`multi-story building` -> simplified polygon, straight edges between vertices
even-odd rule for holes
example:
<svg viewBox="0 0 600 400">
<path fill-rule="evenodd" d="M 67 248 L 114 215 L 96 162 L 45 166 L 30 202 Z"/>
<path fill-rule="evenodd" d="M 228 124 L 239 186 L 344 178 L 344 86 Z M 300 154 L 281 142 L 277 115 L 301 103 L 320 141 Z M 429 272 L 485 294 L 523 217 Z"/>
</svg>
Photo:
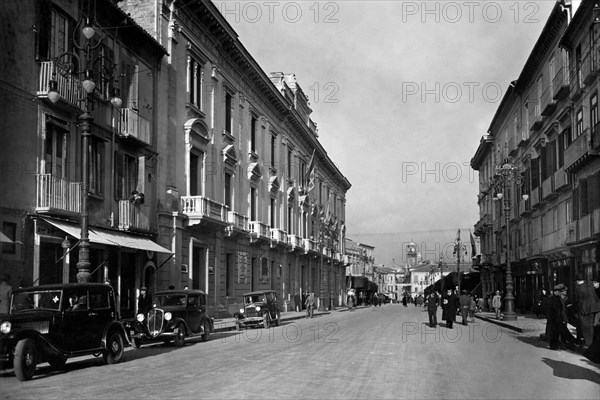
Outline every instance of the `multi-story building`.
<svg viewBox="0 0 600 400">
<path fill-rule="evenodd" d="M 571 286 L 576 272 L 584 272 L 589 276 L 598 270 L 598 245 L 600 196 L 599 163 L 596 144 L 593 140 L 597 118 L 597 87 L 594 44 L 597 38 L 597 29 L 593 23 L 593 1 L 583 1 L 576 12 L 570 2 L 558 1 L 517 80 L 511 82 L 471 162 L 472 168 L 479 171 L 480 193 L 478 199 L 480 218 L 474 229 L 481 242 L 480 268 L 483 295 L 499 290 L 505 291 L 507 261 L 510 260 L 516 297 L 515 308 L 523 310 L 531 309 L 540 290 L 552 288 L 557 282 Z M 516 174 L 502 184 L 498 167 L 514 165 Z"/>
<path fill-rule="evenodd" d="M 134 314 L 136 290 L 141 285 L 154 286 L 152 271 L 157 267 L 157 253 L 170 251 L 156 244 L 157 233 L 157 134 L 155 116 L 152 110 L 157 98 L 157 71 L 166 50 L 111 1 L 17 0 L 5 3 L 0 11 L 4 58 L 0 66 L 2 129 L 0 137 L 0 158 L 2 162 L 2 178 L 0 196 L 2 235 L 1 270 L 11 275 L 12 286 L 75 281 L 82 248 L 89 257 L 89 281 L 110 282 L 118 289 L 121 315 L 128 316 Z M 88 228 L 90 247 L 84 246 L 80 236 L 85 221 Z M 89 165 L 87 179 L 83 179 L 83 164 Z"/>
<path fill-rule="evenodd" d="M 159 272 L 159 285 L 202 289 L 208 293 L 210 304 L 218 313 L 229 314 L 237 310 L 243 292 L 274 288 L 285 305 L 292 302 L 295 294 L 314 292 L 319 299 L 320 307 L 340 304 L 346 288 L 343 259 L 345 239 L 345 197 L 350 184 L 328 156 L 318 139 L 318 133 L 307 98 L 294 74 L 274 73 L 267 76 L 241 43 L 237 35 L 212 2 L 195 0 L 171 1 L 128 0 L 119 4 L 169 52 L 160 67 L 157 125 L 159 131 L 157 169 L 159 242 L 171 249 L 174 255 Z"/>
</svg>

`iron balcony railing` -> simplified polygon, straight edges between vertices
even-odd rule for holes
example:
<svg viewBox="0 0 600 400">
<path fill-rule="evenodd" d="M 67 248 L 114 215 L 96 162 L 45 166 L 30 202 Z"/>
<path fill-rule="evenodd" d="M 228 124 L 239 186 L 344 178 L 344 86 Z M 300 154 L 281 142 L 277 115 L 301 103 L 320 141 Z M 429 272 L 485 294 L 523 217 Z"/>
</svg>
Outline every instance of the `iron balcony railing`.
<svg viewBox="0 0 600 400">
<path fill-rule="evenodd" d="M 36 207 L 38 211 L 51 209 L 67 211 L 77 213 L 81 213 L 81 183 L 72 181 L 54 176 L 50 174 L 38 174 L 36 177 L 37 182 L 36 195 Z"/>
<path fill-rule="evenodd" d="M 129 108 L 125 108 L 121 110 L 121 117 L 119 133 L 123 136 L 131 136 L 147 144 L 151 144 L 151 136 L 150 121 L 139 115 L 139 114 L 135 109 Z"/>
<path fill-rule="evenodd" d="M 78 78 L 71 76 L 64 76 L 59 73 L 55 73 L 53 61 L 45 61 L 40 63 L 40 76 L 37 94 L 40 97 L 47 97 L 49 92 L 50 80 L 54 79 L 58 83 L 57 92 L 60 94 L 60 98 L 70 104 L 78 108 L 82 108 L 80 102 L 84 99 L 86 94 Z"/>
<path fill-rule="evenodd" d="M 128 230 L 132 228 L 139 229 L 148 230 L 150 229 L 149 212 L 149 208 L 146 206 L 132 204 L 129 200 L 119 200 L 119 230 Z"/>
<path fill-rule="evenodd" d="M 202 196 L 185 196 L 181 198 L 182 212 L 192 218 L 209 218 L 226 223 L 227 221 L 227 209 L 224 205 Z"/>
</svg>

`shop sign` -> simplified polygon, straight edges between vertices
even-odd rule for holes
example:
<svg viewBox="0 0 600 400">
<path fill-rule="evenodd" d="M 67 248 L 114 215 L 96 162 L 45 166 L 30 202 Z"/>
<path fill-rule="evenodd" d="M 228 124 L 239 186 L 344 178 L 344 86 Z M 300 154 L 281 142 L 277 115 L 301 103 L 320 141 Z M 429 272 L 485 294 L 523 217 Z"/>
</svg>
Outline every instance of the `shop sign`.
<svg viewBox="0 0 600 400">
<path fill-rule="evenodd" d="M 550 266 L 553 268 L 568 267 L 570 264 L 569 259 L 567 258 L 564 259 L 552 261 L 550 262 Z"/>
<path fill-rule="evenodd" d="M 64 238 L 65 234 L 65 233 L 49 225 L 44 224 L 42 223 L 38 223 L 36 233 L 37 235 L 53 237 L 60 238 Z"/>
</svg>

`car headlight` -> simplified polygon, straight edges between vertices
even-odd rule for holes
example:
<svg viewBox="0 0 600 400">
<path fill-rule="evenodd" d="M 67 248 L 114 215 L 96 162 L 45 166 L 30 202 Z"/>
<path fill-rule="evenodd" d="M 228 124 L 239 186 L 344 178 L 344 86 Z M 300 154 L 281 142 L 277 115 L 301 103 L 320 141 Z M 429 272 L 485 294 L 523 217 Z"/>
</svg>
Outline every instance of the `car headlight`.
<svg viewBox="0 0 600 400">
<path fill-rule="evenodd" d="M 241 309 L 239 310 L 242 315 L 244 313 L 244 309 L 243 308 L 239 308 Z"/>
<path fill-rule="evenodd" d="M 10 332 L 11 328 L 11 322 L 5 321 L 0 325 L 0 332 L 4 334 L 8 334 Z"/>
<path fill-rule="evenodd" d="M 165 320 L 170 321 L 172 318 L 172 314 L 170 312 L 166 312 L 164 316 Z"/>
<path fill-rule="evenodd" d="M 256 306 L 256 310 L 258 313 L 261 309 L 261 307 L 260 306 Z"/>
<path fill-rule="evenodd" d="M 137 314 L 136 318 L 138 322 L 143 322 L 145 318 L 145 317 L 143 313 L 139 313 L 141 314 Z"/>
</svg>

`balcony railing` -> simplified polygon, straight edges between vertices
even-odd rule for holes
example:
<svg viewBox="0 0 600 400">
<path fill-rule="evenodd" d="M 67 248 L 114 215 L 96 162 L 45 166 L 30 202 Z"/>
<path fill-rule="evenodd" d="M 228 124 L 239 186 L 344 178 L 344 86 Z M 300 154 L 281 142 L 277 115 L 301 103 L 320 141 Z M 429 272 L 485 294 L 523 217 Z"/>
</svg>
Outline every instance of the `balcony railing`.
<svg viewBox="0 0 600 400">
<path fill-rule="evenodd" d="M 553 98 L 556 100 L 562 100 L 568 96 L 569 90 L 569 71 L 567 67 L 561 67 L 557 73 L 553 80 Z"/>
<path fill-rule="evenodd" d="M 139 115 L 137 111 L 131 108 L 126 108 L 121 110 L 121 118 L 120 129 L 119 131 L 122 136 L 131 136 L 147 144 L 151 144 L 150 121 Z"/>
<path fill-rule="evenodd" d="M 529 198 L 531 207 L 535 207 L 540 205 L 541 199 L 540 192 L 540 188 L 538 187 L 536 188 L 531 190 L 530 196 Z"/>
<path fill-rule="evenodd" d="M 249 224 L 249 229 L 250 233 L 254 235 L 256 237 L 266 238 L 270 238 L 270 227 L 266 224 L 263 223 L 259 221 L 250 221 Z"/>
<path fill-rule="evenodd" d="M 593 80 L 598 69 L 597 62 L 597 57 L 594 51 L 588 51 L 585 55 L 584 53 L 581 63 L 581 77 L 583 83 L 588 84 Z"/>
<path fill-rule="evenodd" d="M 74 106 L 81 109 L 80 104 L 81 100 L 85 98 L 85 92 L 78 78 L 72 76 L 66 77 L 58 73 L 54 74 L 54 61 L 46 61 L 41 63 L 40 68 L 40 76 L 37 96 L 47 98 L 49 90 L 50 80 L 54 79 L 59 84 L 57 89 L 61 99 Z"/>
<path fill-rule="evenodd" d="M 271 240 L 280 243 L 286 244 L 287 242 L 287 236 L 286 232 L 280 229 L 275 228 L 271 228 L 270 230 L 271 236 Z"/>
<path fill-rule="evenodd" d="M 592 234 L 592 216 L 593 215 L 590 214 L 583 216 L 578 220 L 578 240 L 581 240 L 589 238 Z"/>
<path fill-rule="evenodd" d="M 561 247 L 565 246 L 565 243 L 567 235 L 566 229 L 560 229 L 550 233 L 542 237 L 542 252 L 550 252 Z"/>
<path fill-rule="evenodd" d="M 310 239 L 303 239 L 303 247 L 306 252 L 313 251 L 311 252 L 316 252 L 318 251 L 317 247 L 317 243 L 314 240 Z"/>
<path fill-rule="evenodd" d="M 227 221 L 227 209 L 224 205 L 211 200 L 202 196 L 185 196 L 181 198 L 181 206 L 182 212 L 192 218 L 209 218 L 226 223 Z"/>
<path fill-rule="evenodd" d="M 591 137 L 591 146 L 594 151 L 600 151 L 600 122 L 593 127 L 592 126 Z"/>
<path fill-rule="evenodd" d="M 238 230 L 244 231 L 248 231 L 248 218 L 245 216 L 236 212 L 232 211 L 228 211 L 227 214 L 227 220 L 231 227 Z"/>
<path fill-rule="evenodd" d="M 119 230 L 139 229 L 148 230 L 150 229 L 149 212 L 149 208 L 146 206 L 135 205 L 129 202 L 129 200 L 119 200 Z"/>
<path fill-rule="evenodd" d="M 520 198 L 519 201 L 519 207 L 520 215 L 525 215 L 529 213 L 530 213 L 531 209 L 531 201 L 529 197 L 527 200 Z"/>
<path fill-rule="evenodd" d="M 74 182 L 48 174 L 40 174 L 36 176 L 37 183 L 36 204 L 37 211 L 42 211 L 59 210 L 77 213 L 81 212 L 81 182 Z"/>
<path fill-rule="evenodd" d="M 581 135 L 578 136 L 565 151 L 565 156 L 564 154 L 565 162 L 565 168 L 568 169 L 572 167 L 573 165 L 586 158 L 592 152 L 591 143 L 591 137 L 589 128 L 586 128 Z"/>
<path fill-rule="evenodd" d="M 577 221 L 571 221 L 573 222 L 568 223 L 566 229 L 566 243 L 569 243 L 577 241 Z"/>
<path fill-rule="evenodd" d="M 552 85 L 549 85 L 544 91 L 542 95 L 541 102 L 542 102 L 541 109 L 541 116 L 547 116 L 552 114 L 556 108 L 557 103 L 554 99 L 554 89 Z"/>
<path fill-rule="evenodd" d="M 550 198 L 555 195 L 555 194 L 554 174 L 553 174 L 543 181 L 542 186 L 542 194 L 543 192 L 544 199 L 546 199 Z"/>
<path fill-rule="evenodd" d="M 288 235 L 288 242 L 291 246 L 295 248 L 299 248 L 303 247 L 302 243 L 302 239 L 298 236 L 289 234 L 291 235 Z"/>
<path fill-rule="evenodd" d="M 542 125 L 543 121 L 543 118 L 541 114 L 540 104 L 538 104 L 530 103 L 528 107 L 529 107 L 529 126 L 531 131 L 535 131 L 539 129 Z"/>
<path fill-rule="evenodd" d="M 592 215 L 592 233 L 596 235 L 600 234 L 600 208 L 593 210 Z"/>
<path fill-rule="evenodd" d="M 568 175 L 565 171 L 564 165 L 554 173 L 554 186 L 556 191 L 564 190 L 565 189 L 569 188 L 569 182 Z"/>
</svg>

